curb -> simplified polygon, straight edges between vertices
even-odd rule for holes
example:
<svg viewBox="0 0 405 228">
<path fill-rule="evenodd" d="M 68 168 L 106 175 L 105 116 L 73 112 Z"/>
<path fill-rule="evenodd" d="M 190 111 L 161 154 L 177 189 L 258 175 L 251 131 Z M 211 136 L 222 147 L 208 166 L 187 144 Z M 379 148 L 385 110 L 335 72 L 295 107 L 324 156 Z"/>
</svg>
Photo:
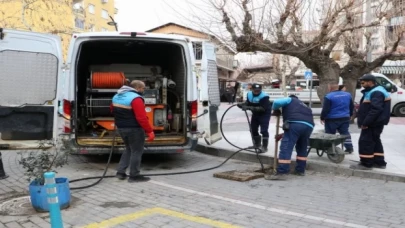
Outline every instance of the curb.
<svg viewBox="0 0 405 228">
<path fill-rule="evenodd" d="M 387 181 L 400 182 L 405 183 L 405 175 L 388 173 L 381 173 L 373 171 L 354 170 L 347 167 L 343 167 L 337 164 L 331 163 L 329 164 L 320 162 L 312 161 L 307 161 L 307 170 L 316 172 L 333 174 L 334 175 L 338 175 L 351 176 L 363 178 L 375 179 Z M 227 158 L 237 151 L 230 150 L 217 148 L 199 144 L 196 145 L 195 151 L 206 154 L 219 157 L 223 157 Z M 250 153 L 238 153 L 231 159 L 250 162 L 259 163 L 256 154 Z M 274 159 L 273 157 L 265 156 L 259 154 L 260 159 L 263 164 L 273 164 Z M 295 166 L 295 161 L 291 161 L 291 170 L 293 170 Z"/>
</svg>

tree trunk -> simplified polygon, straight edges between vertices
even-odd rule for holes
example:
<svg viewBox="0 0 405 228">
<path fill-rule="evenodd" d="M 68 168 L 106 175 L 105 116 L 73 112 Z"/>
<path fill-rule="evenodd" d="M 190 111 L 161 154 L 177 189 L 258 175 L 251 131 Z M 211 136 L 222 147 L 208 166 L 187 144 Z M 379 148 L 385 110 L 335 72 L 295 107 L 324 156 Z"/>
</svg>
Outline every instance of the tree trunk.
<svg viewBox="0 0 405 228">
<path fill-rule="evenodd" d="M 369 73 L 366 66 L 365 62 L 361 60 L 359 61 L 354 61 L 358 59 L 351 59 L 351 61 L 343 68 L 341 72 L 341 76 L 343 80 L 343 84 L 345 85 L 347 90 L 346 91 L 352 94 L 353 101 L 354 99 L 355 101 L 356 91 L 356 87 L 358 79 L 363 75 L 367 73 Z"/>
<path fill-rule="evenodd" d="M 350 93 L 351 93 L 353 101 L 354 100 L 355 100 L 356 93 L 356 89 L 357 79 L 351 77 L 344 79 L 342 76 L 343 82 L 343 83 L 346 87 L 346 91 Z"/>
<path fill-rule="evenodd" d="M 317 90 L 317 94 L 322 104 L 323 104 L 324 97 L 329 91 L 328 84 L 331 83 L 338 83 L 339 78 L 340 68 L 338 64 L 334 62 L 336 64 L 329 64 L 325 66 L 320 66 L 319 71 L 315 73 L 317 73 L 320 83 L 320 84 Z"/>
<path fill-rule="evenodd" d="M 285 72 L 282 72 L 282 86 L 283 96 L 286 97 L 287 97 L 286 82 L 286 76 Z"/>
</svg>

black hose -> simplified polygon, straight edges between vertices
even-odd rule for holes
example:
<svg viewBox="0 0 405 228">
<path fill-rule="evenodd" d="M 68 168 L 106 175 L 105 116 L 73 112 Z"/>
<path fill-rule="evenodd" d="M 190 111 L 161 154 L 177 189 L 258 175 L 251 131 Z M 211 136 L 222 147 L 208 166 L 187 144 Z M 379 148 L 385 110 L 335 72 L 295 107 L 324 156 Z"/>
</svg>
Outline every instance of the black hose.
<svg viewBox="0 0 405 228">
<path fill-rule="evenodd" d="M 109 167 L 114 149 L 115 148 L 116 136 L 117 132 L 116 131 L 116 126 L 114 129 L 113 142 L 111 148 L 110 153 L 106 166 L 102 175 L 95 178 L 91 178 L 89 179 L 94 179 L 99 178 L 99 180 L 89 185 L 78 187 L 73 187 L 69 189 L 74 190 L 76 190 L 83 189 L 95 186 L 96 185 L 101 182 L 104 178 L 109 178 L 114 176 L 106 176 L 107 171 Z M 85 180 L 87 180 L 87 178 L 83 178 L 79 179 L 76 179 L 69 181 L 71 183 L 80 181 Z"/>
<path fill-rule="evenodd" d="M 244 150 L 251 152 L 255 152 L 259 161 L 261 165 L 262 170 L 264 173 L 264 167 L 262 162 L 258 154 L 261 150 L 258 148 L 254 148 L 253 146 L 245 148 L 241 148 L 231 143 L 225 136 L 223 132 L 222 125 L 225 114 L 236 105 L 232 105 L 226 110 L 222 116 L 220 123 L 220 130 L 223 137 L 229 144 L 239 149 L 239 150 L 235 152 L 224 161 L 218 165 L 213 167 L 203 169 L 187 171 L 180 172 L 160 173 L 143 174 L 143 176 L 162 176 L 175 175 L 188 174 L 207 171 L 215 169 L 220 167 L 233 157 L 238 153 Z M 68 181 L 71 183 L 87 180 L 96 179 L 100 179 L 92 184 L 84 186 L 78 187 L 71 187 L 70 190 L 77 190 L 92 187 L 98 184 L 105 178 L 112 178 L 116 175 L 106 175 L 109 166 L 111 161 L 112 156 L 115 146 L 116 134 L 116 130 L 114 130 L 113 142 L 111 148 L 108 160 L 102 176 L 98 176 L 90 177 L 75 179 Z M 249 125 L 250 133 L 251 131 L 250 121 L 246 110 L 245 112 Z M 249 150 L 253 148 L 256 151 Z M 253 141 L 253 137 L 251 133 L 252 139 Z"/>
<path fill-rule="evenodd" d="M 231 105 L 224 113 L 221 118 L 220 123 L 220 131 L 222 136 L 226 142 L 227 142 L 232 146 L 242 151 L 243 150 L 250 152 L 256 153 L 256 155 L 260 163 L 262 170 L 263 171 L 264 171 L 264 167 L 259 155 L 262 151 L 260 148 L 257 148 L 253 146 L 246 148 L 242 148 L 237 146 L 229 141 L 226 137 L 223 131 L 223 121 L 226 114 L 229 110 L 238 105 L 236 103 L 235 105 Z M 251 134 L 252 143 L 254 144 L 253 134 L 252 133 L 251 124 L 247 111 L 244 111 L 246 116 L 249 128 L 249 131 Z M 248 150 L 250 149 L 254 149 L 254 151 L 252 150 Z"/>
</svg>

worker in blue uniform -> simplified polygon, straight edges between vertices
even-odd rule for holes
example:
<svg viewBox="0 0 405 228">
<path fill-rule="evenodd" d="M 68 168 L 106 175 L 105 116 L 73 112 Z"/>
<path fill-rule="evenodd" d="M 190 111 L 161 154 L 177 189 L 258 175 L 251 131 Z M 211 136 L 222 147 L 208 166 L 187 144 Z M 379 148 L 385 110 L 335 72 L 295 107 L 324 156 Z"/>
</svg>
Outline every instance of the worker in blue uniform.
<svg viewBox="0 0 405 228">
<path fill-rule="evenodd" d="M 354 105 L 351 94 L 347 92 L 339 90 L 339 85 L 336 83 L 330 83 L 329 88 L 330 92 L 324 97 L 323 106 L 320 119 L 321 119 L 321 123 L 325 125 L 325 133 L 332 134 L 336 134 L 338 131 L 340 135 L 344 135 L 348 136 L 344 142 L 345 152 L 348 153 L 353 153 L 353 147 L 350 134 L 349 132 L 350 120 L 353 115 Z"/>
<path fill-rule="evenodd" d="M 378 85 L 374 76 L 370 74 L 368 74 L 361 77 L 360 80 L 361 86 L 365 89 L 362 90 L 363 96 L 360 101 L 360 107 L 357 116 L 358 126 L 361 130 L 359 141 L 359 150 L 360 162 L 355 165 L 351 165 L 350 168 L 364 170 L 369 170 L 373 168 L 377 168 L 386 169 L 386 164 L 384 154 L 384 149 L 380 137 L 383 131 L 384 126 L 389 123 L 391 111 L 391 99 L 389 94 L 384 87 Z"/>
<path fill-rule="evenodd" d="M 290 167 L 292 152 L 295 146 L 297 154 L 295 171 L 294 174 L 301 176 L 305 175 L 306 162 L 307 158 L 307 150 L 309 139 L 314 127 L 314 122 L 312 110 L 294 95 L 290 95 L 289 97 L 285 98 L 276 99 L 272 105 L 273 115 L 280 116 L 281 114 L 280 108 L 282 108 L 283 126 L 284 134 L 280 146 L 280 150 L 278 160 L 278 165 L 276 173 L 268 174 L 265 175 L 265 179 L 270 180 L 284 180 L 290 172 Z"/>
<path fill-rule="evenodd" d="M 269 134 L 268 130 L 271 114 L 271 105 L 269 97 L 266 93 L 262 91 L 262 87 L 260 84 L 254 83 L 251 88 L 247 95 L 247 101 L 244 103 L 239 103 L 237 106 L 245 111 L 248 110 L 252 111 L 251 124 L 251 131 L 253 138 L 255 148 L 261 149 L 261 152 L 267 152 L 268 148 L 269 138 Z M 259 133 L 259 126 L 261 135 L 260 137 Z"/>
</svg>

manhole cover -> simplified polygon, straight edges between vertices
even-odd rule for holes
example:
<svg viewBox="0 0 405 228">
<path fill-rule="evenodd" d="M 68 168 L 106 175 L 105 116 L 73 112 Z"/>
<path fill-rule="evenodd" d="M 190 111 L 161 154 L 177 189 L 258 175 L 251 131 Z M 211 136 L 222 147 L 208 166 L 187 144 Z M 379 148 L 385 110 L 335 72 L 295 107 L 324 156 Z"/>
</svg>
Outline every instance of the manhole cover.
<svg viewBox="0 0 405 228">
<path fill-rule="evenodd" d="M 30 197 L 28 196 L 22 196 L 24 197 L 19 197 L 10 199 L 1 203 L 0 204 L 0 215 L 8 215 L 12 216 L 29 215 L 36 214 L 36 212 L 32 206 L 30 201 Z"/>
<path fill-rule="evenodd" d="M 248 170 L 243 171 L 231 170 L 233 171 L 228 171 L 224 172 L 214 173 L 214 177 L 219 178 L 225 179 L 238 181 L 242 182 L 249 181 L 254 179 L 261 178 L 264 176 L 264 173 L 261 173 Z"/>
</svg>

